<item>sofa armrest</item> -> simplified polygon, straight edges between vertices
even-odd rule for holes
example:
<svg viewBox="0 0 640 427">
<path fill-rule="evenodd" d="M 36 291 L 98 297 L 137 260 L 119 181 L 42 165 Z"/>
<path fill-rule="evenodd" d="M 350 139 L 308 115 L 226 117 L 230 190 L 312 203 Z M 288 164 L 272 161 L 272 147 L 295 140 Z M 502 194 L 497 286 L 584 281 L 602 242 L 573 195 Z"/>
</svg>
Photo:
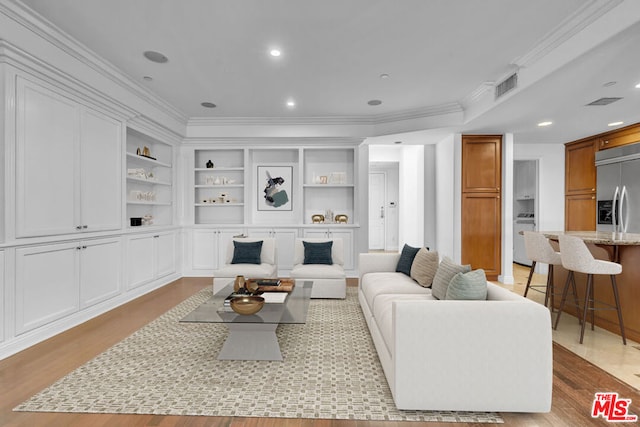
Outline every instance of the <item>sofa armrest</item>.
<svg viewBox="0 0 640 427">
<path fill-rule="evenodd" d="M 400 253 L 359 253 L 359 265 L 358 263 L 360 282 L 364 274 L 374 272 L 395 272 L 398 261 L 400 257 Z"/>
<path fill-rule="evenodd" d="M 395 400 L 399 409 L 424 408 L 424 402 L 427 398 L 434 409 L 514 411 L 529 412 L 549 412 L 551 405 L 553 370 L 551 324 L 548 308 L 521 298 L 515 301 L 415 301 L 405 300 L 393 302 L 393 327 L 394 344 L 393 355 Z"/>
</svg>

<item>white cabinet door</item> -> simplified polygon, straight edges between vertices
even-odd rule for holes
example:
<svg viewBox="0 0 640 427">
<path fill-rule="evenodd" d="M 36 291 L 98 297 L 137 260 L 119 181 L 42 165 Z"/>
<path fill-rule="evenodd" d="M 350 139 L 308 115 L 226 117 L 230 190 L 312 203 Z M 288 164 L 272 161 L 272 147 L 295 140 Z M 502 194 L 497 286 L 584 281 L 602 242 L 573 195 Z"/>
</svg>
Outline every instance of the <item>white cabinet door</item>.
<svg viewBox="0 0 640 427">
<path fill-rule="evenodd" d="M 77 265 L 81 248 L 78 242 L 16 249 L 16 333 L 20 334 L 28 331 L 78 311 L 79 307 L 79 282 Z"/>
<path fill-rule="evenodd" d="M 149 235 L 131 236 L 127 239 L 127 247 L 126 254 L 128 267 L 127 282 L 128 289 L 132 289 L 143 285 L 154 279 L 155 275 L 155 268 L 154 264 L 155 260 L 154 243 L 154 237 L 150 233 Z"/>
<path fill-rule="evenodd" d="M 112 230 L 121 228 L 122 214 L 122 153 L 122 123 L 91 110 L 86 109 L 82 112 L 80 148 L 81 221 L 84 231 Z"/>
<path fill-rule="evenodd" d="M 75 232 L 80 223 L 77 201 L 79 190 L 79 185 L 75 168 L 77 164 L 79 132 L 79 105 L 53 91 L 18 77 L 17 85 L 16 110 L 17 117 L 16 130 L 16 172 L 17 176 L 16 191 L 16 237 L 24 237 L 61 234 Z"/>
<path fill-rule="evenodd" d="M 167 232 L 165 233 L 160 233 L 153 236 L 155 249 L 156 259 L 155 278 L 163 277 L 172 274 L 176 272 L 176 234 L 173 232 Z"/>
<path fill-rule="evenodd" d="M 218 246 L 218 231 L 209 229 L 196 229 L 192 231 L 191 248 L 191 266 L 193 270 L 214 270 L 218 268 L 219 251 Z"/>
<path fill-rule="evenodd" d="M 118 295 L 122 289 L 122 264 L 121 259 L 122 247 L 120 238 L 112 238 L 86 242 L 81 243 L 80 260 L 80 308 L 83 309 Z"/>
</svg>

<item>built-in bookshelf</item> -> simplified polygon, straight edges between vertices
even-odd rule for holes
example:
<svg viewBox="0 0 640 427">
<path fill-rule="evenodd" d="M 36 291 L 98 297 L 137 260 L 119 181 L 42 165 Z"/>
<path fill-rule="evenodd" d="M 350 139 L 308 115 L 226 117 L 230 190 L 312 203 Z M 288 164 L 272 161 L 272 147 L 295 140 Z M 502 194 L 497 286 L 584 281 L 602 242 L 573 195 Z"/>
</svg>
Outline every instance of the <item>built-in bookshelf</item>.
<svg viewBox="0 0 640 427">
<path fill-rule="evenodd" d="M 160 225 L 171 225 L 173 221 L 173 147 L 169 144 L 164 143 L 132 129 L 127 129 L 126 176 L 126 204 L 127 226 L 138 223 L 135 219 L 141 218 L 141 226 Z"/>
</svg>

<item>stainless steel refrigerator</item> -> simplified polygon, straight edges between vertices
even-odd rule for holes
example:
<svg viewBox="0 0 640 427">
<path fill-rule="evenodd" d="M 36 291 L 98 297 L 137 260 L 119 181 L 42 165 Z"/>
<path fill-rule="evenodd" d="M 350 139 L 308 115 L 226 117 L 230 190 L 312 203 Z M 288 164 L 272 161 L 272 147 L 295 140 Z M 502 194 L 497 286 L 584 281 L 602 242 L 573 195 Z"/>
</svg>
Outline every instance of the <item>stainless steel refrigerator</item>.
<svg viewBox="0 0 640 427">
<path fill-rule="evenodd" d="M 596 152 L 597 182 L 597 230 L 601 231 L 625 233 L 640 233 L 640 143 L 628 145 Z"/>
</svg>

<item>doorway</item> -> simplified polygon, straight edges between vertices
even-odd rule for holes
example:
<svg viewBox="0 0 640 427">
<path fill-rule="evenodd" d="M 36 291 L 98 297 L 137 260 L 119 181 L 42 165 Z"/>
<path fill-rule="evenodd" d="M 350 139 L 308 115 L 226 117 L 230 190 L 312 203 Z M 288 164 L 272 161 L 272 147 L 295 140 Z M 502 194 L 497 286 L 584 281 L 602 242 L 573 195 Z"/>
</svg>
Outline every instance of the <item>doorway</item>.
<svg viewBox="0 0 640 427">
<path fill-rule="evenodd" d="M 369 251 L 397 251 L 399 230 L 398 220 L 399 176 L 399 162 L 371 162 L 369 172 Z"/>
</svg>

